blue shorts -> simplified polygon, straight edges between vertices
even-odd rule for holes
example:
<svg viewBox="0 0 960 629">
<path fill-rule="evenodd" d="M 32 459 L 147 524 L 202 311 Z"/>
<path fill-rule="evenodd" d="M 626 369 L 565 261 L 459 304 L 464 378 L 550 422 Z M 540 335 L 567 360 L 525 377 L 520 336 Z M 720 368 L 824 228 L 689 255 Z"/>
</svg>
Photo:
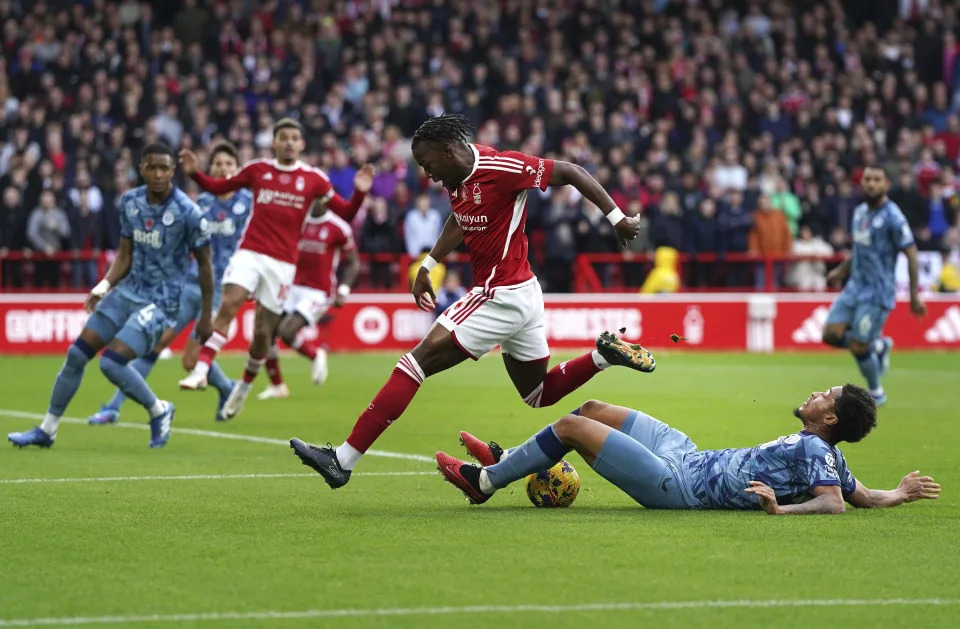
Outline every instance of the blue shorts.
<svg viewBox="0 0 960 629">
<path fill-rule="evenodd" d="M 844 290 L 834 302 L 829 311 L 825 324 L 845 324 L 850 329 L 851 337 L 860 343 L 870 343 L 881 335 L 884 324 L 890 311 L 881 305 L 861 300 L 855 295 Z"/>
<path fill-rule="evenodd" d="M 199 284 L 195 282 L 186 283 L 181 292 L 180 302 L 175 329 L 178 334 L 197 320 L 201 314 L 202 310 L 202 293 Z M 220 291 L 218 286 L 214 291 L 214 296 L 212 308 L 215 312 L 218 307 L 220 299 Z"/>
<path fill-rule="evenodd" d="M 106 344 L 116 338 L 134 350 L 137 356 L 145 355 L 157 344 L 164 332 L 174 324 L 164 311 L 153 303 L 114 289 L 98 303 L 95 312 L 86 320 L 85 327 L 95 331 Z"/>
<path fill-rule="evenodd" d="M 694 443 L 683 433 L 639 411 L 634 411 L 626 418 L 621 431 L 612 431 L 606 439 L 592 465 L 595 471 L 647 508 L 681 509 L 697 508 L 700 504 L 685 485 L 680 472 L 683 456 L 698 451 Z"/>
</svg>

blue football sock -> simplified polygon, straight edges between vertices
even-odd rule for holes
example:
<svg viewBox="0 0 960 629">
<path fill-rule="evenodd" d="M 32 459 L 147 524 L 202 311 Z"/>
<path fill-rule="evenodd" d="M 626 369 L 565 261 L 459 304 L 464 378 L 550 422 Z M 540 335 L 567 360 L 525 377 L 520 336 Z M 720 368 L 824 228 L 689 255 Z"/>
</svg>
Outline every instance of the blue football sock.
<svg viewBox="0 0 960 629">
<path fill-rule="evenodd" d="M 223 395 L 229 395 L 233 386 L 233 382 L 225 374 L 216 362 L 212 362 L 207 377 L 209 384 L 213 386 Z"/>
<path fill-rule="evenodd" d="M 866 381 L 871 392 L 875 392 L 881 388 L 880 379 L 880 363 L 877 354 L 871 350 L 862 355 L 855 356 L 859 368 Z"/>
<path fill-rule="evenodd" d="M 155 408 L 158 400 L 146 383 L 140 373 L 130 365 L 126 357 L 107 349 L 101 356 L 100 365 L 102 373 L 128 397 L 141 405 L 149 411 Z"/>
<path fill-rule="evenodd" d="M 145 379 L 148 377 L 158 358 L 157 352 L 152 352 L 142 357 L 140 357 L 132 361 L 131 366 Z M 126 400 L 126 396 L 118 387 L 112 399 L 105 405 L 105 409 L 113 410 L 119 412 L 123 404 Z"/>
<path fill-rule="evenodd" d="M 96 353 L 90 345 L 79 338 L 69 347 L 65 362 L 57 376 L 52 392 L 48 409 L 48 413 L 57 417 L 62 416 L 80 385 L 86 365 Z"/>
<path fill-rule="evenodd" d="M 502 488 L 513 482 L 533 473 L 548 469 L 561 460 L 571 449 L 563 444 L 557 436 L 551 424 L 550 424 L 517 448 L 511 449 L 509 455 L 498 463 L 485 469 L 492 485 L 496 488 Z"/>
</svg>

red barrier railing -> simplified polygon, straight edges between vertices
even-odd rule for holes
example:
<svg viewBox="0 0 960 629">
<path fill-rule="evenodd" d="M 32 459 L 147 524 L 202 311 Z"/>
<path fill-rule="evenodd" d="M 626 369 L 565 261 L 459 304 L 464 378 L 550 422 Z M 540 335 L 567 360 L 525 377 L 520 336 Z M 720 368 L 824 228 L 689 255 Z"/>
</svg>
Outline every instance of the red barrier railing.
<svg viewBox="0 0 960 629">
<path fill-rule="evenodd" d="M 707 290 L 714 292 L 727 290 L 740 292 L 759 290 L 765 292 L 784 290 L 783 278 L 790 264 L 802 261 L 817 261 L 832 265 L 842 261 L 843 256 L 761 256 L 745 253 L 678 255 L 678 270 L 684 292 Z M 0 292 L 63 292 L 84 289 L 103 276 L 115 255 L 114 251 L 61 251 L 49 256 L 43 252 L 27 251 L 0 251 Z M 617 292 L 639 290 L 641 282 L 653 267 L 654 255 L 626 252 L 579 254 L 572 263 L 572 288 L 574 292 Z M 361 253 L 361 270 L 357 289 L 383 292 L 402 293 L 409 290 L 409 268 L 414 259 L 405 254 L 381 253 Z M 56 274 L 59 281 L 55 287 L 38 287 L 37 272 L 41 265 L 59 263 Z M 699 287 L 689 286 L 687 281 L 692 270 L 691 265 L 703 265 L 700 269 L 714 281 Z M 75 269 L 78 264 L 94 262 L 96 277 L 80 276 L 82 286 L 76 283 Z M 465 272 L 469 262 L 466 255 L 454 253 L 445 259 L 448 268 L 461 267 Z M 762 273 L 762 288 L 756 287 L 757 273 Z M 741 282 L 729 281 L 733 275 L 739 276 Z"/>
</svg>

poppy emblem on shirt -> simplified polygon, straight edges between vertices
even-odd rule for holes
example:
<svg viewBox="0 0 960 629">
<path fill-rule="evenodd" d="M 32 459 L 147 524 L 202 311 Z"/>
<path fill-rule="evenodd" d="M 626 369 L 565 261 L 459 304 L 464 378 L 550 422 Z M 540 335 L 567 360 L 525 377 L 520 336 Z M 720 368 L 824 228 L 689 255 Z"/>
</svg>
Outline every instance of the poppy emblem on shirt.
<svg viewBox="0 0 960 629">
<path fill-rule="evenodd" d="M 278 181 L 282 184 L 286 185 L 290 183 L 291 179 L 290 175 L 284 174 L 280 174 L 278 178 Z"/>
<path fill-rule="evenodd" d="M 221 212 L 218 213 L 217 218 L 217 219 L 221 221 L 225 219 L 226 217 L 226 212 L 221 211 Z"/>
<path fill-rule="evenodd" d="M 295 186 L 297 191 L 303 191 L 305 187 L 305 181 L 303 177 L 302 176 L 298 176 L 296 180 Z"/>
<path fill-rule="evenodd" d="M 154 224 L 154 223 L 153 219 L 145 219 L 144 224 L 145 228 L 149 230 L 153 228 Z"/>
</svg>

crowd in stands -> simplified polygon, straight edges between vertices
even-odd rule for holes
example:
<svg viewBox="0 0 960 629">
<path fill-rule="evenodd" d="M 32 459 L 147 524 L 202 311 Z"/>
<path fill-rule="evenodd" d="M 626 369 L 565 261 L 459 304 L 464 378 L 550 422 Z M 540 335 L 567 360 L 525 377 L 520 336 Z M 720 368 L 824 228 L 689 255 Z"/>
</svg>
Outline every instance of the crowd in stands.
<svg viewBox="0 0 960 629">
<path fill-rule="evenodd" d="M 270 154 L 272 122 L 285 115 L 301 120 L 307 131 L 307 161 L 326 170 L 340 193 L 349 196 L 357 166 L 371 161 L 379 168 L 370 198 L 353 224 L 363 253 L 417 255 L 433 243 L 450 209 L 445 196 L 411 160 L 409 139 L 422 120 L 443 112 L 461 112 L 477 127 L 477 142 L 580 163 L 598 179 L 627 214 L 641 217 L 642 231 L 628 250 L 638 256 L 664 247 L 685 254 L 827 255 L 848 249 L 851 211 L 860 201 L 857 180 L 865 164 L 883 165 L 922 250 L 957 246 L 960 199 L 960 22 L 951 0 L 509 0 L 482 2 L 458 0 L 0 0 L 0 257 L 12 251 L 31 254 L 2 262 L 4 284 L 87 287 L 98 280 L 93 262 L 55 263 L 51 255 L 64 251 L 92 253 L 115 248 L 120 234 L 114 200 L 137 182 L 138 150 L 155 139 L 203 151 L 221 137 L 238 144 L 243 161 Z M 609 223 L 571 188 L 528 195 L 532 260 L 548 291 L 571 290 L 571 263 L 578 254 L 618 252 Z M 708 263 L 687 265 L 682 283 L 692 286 L 763 284 L 759 266 L 728 268 Z M 822 265 L 784 269 L 777 282 L 822 289 Z M 381 262 L 369 280 L 382 287 L 398 280 Z M 644 281 L 642 271 L 627 280 L 638 288 Z"/>
</svg>

